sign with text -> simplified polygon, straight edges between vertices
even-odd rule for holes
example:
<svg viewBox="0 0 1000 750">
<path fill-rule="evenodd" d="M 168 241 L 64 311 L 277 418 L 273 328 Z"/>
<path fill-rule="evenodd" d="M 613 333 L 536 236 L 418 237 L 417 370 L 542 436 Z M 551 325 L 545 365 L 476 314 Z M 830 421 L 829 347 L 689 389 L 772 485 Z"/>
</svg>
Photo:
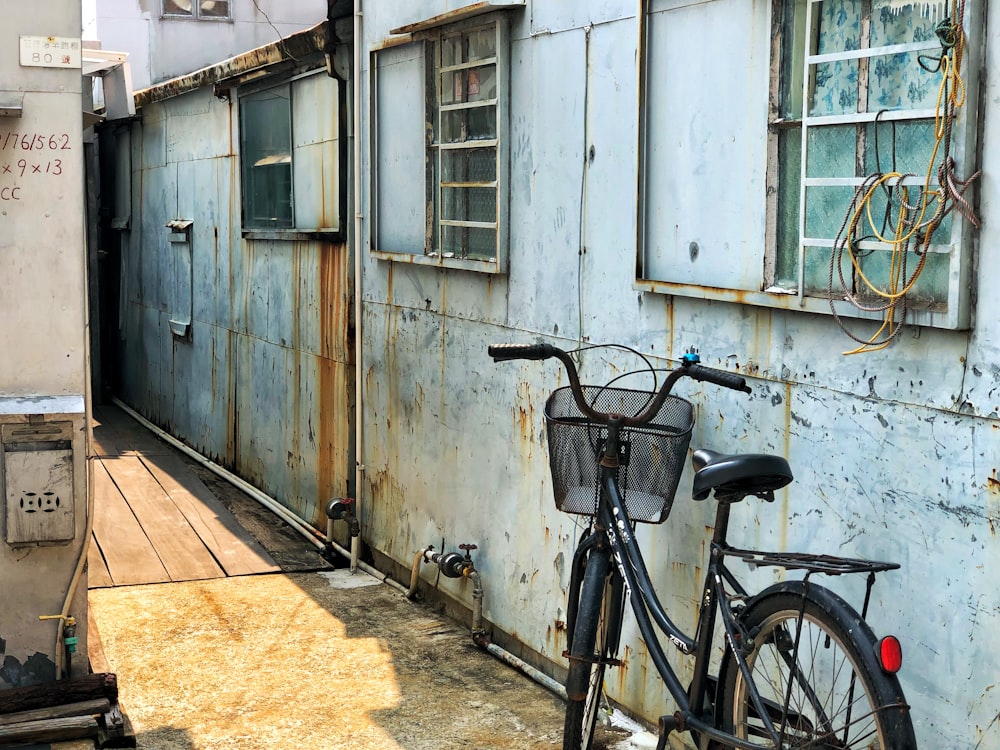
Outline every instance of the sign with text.
<svg viewBox="0 0 1000 750">
<path fill-rule="evenodd" d="M 27 67 L 82 68 L 81 40 L 76 38 L 33 36 L 20 36 L 20 65 Z"/>
<path fill-rule="evenodd" d="M 54 184 L 47 181 L 53 179 L 61 181 L 72 158 L 73 146 L 72 136 L 68 132 L 23 130 L 19 131 L 12 130 L 5 132 L 0 129 L 0 207 L 9 201 L 22 201 L 22 188 L 29 193 L 31 186 L 41 181 L 46 183 L 35 188 L 38 192 L 52 191 Z"/>
</svg>

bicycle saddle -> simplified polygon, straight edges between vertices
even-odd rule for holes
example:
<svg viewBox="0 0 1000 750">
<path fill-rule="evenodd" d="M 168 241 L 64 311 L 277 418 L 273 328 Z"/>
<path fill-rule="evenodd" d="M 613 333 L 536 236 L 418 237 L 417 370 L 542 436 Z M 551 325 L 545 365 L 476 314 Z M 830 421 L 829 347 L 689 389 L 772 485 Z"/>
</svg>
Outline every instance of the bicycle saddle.
<svg viewBox="0 0 1000 750">
<path fill-rule="evenodd" d="M 696 472 L 693 482 L 693 498 L 700 501 L 706 499 L 714 488 L 719 502 L 736 502 L 751 494 L 767 500 L 773 500 L 773 492 L 791 482 L 793 478 L 789 465 L 783 457 L 764 454 L 741 454 L 729 455 L 706 449 L 701 449 L 693 452 L 692 463 Z"/>
</svg>

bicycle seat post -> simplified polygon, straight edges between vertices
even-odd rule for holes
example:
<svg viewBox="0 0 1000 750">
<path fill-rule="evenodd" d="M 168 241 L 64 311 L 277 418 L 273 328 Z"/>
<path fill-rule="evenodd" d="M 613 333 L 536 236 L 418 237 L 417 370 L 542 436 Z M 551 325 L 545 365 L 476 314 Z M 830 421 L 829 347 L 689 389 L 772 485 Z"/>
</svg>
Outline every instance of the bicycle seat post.
<svg viewBox="0 0 1000 750">
<path fill-rule="evenodd" d="M 727 546 L 726 541 L 730 516 L 731 504 L 727 502 L 717 502 L 717 508 L 715 524 L 712 540 L 714 544 L 724 548 Z"/>
</svg>

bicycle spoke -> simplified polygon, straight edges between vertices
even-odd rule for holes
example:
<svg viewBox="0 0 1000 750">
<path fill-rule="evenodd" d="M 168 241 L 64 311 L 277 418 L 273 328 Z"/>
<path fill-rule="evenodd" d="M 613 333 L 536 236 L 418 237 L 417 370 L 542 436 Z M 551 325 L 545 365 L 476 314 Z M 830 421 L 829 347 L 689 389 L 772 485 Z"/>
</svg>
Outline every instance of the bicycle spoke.
<svg viewBox="0 0 1000 750">
<path fill-rule="evenodd" d="M 769 716 L 784 746 L 800 748 L 880 748 L 875 710 L 869 710 L 867 697 L 859 685 L 855 667 L 839 643 L 807 617 L 799 626 L 797 612 L 771 620 L 758 636 L 759 645 L 748 665 Z M 761 721 L 747 701 L 737 729 L 748 738 L 767 739 L 768 735 Z"/>
</svg>

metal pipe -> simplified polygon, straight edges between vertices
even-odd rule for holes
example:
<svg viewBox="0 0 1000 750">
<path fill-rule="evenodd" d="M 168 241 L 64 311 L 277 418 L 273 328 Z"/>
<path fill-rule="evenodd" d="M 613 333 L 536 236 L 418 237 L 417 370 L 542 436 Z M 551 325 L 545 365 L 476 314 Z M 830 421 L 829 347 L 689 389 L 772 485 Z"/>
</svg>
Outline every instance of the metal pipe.
<svg viewBox="0 0 1000 750">
<path fill-rule="evenodd" d="M 355 0 L 353 37 L 354 69 L 352 78 L 354 110 L 352 114 L 353 130 L 353 168 L 354 190 L 353 207 L 355 220 L 354 235 L 354 250 L 355 374 L 355 498 L 358 503 L 357 515 L 360 522 L 361 514 L 360 506 L 363 494 L 364 465 L 363 460 L 363 405 L 362 286 L 362 240 L 363 230 L 361 154 L 361 88 L 360 83 L 362 56 L 362 0 Z M 350 561 L 352 573 L 359 567 L 357 542 L 352 538 Z"/>
<path fill-rule="evenodd" d="M 514 667 L 539 684 L 548 689 L 562 699 L 567 701 L 567 695 L 564 687 L 547 675 L 490 641 L 487 636 L 483 635 L 473 639 L 476 644 L 505 663 Z"/>
<path fill-rule="evenodd" d="M 474 638 L 478 635 L 484 634 L 482 612 L 483 606 L 484 592 L 479 572 L 473 568 L 465 574 L 473 583 L 473 587 L 472 632 Z"/>
</svg>

